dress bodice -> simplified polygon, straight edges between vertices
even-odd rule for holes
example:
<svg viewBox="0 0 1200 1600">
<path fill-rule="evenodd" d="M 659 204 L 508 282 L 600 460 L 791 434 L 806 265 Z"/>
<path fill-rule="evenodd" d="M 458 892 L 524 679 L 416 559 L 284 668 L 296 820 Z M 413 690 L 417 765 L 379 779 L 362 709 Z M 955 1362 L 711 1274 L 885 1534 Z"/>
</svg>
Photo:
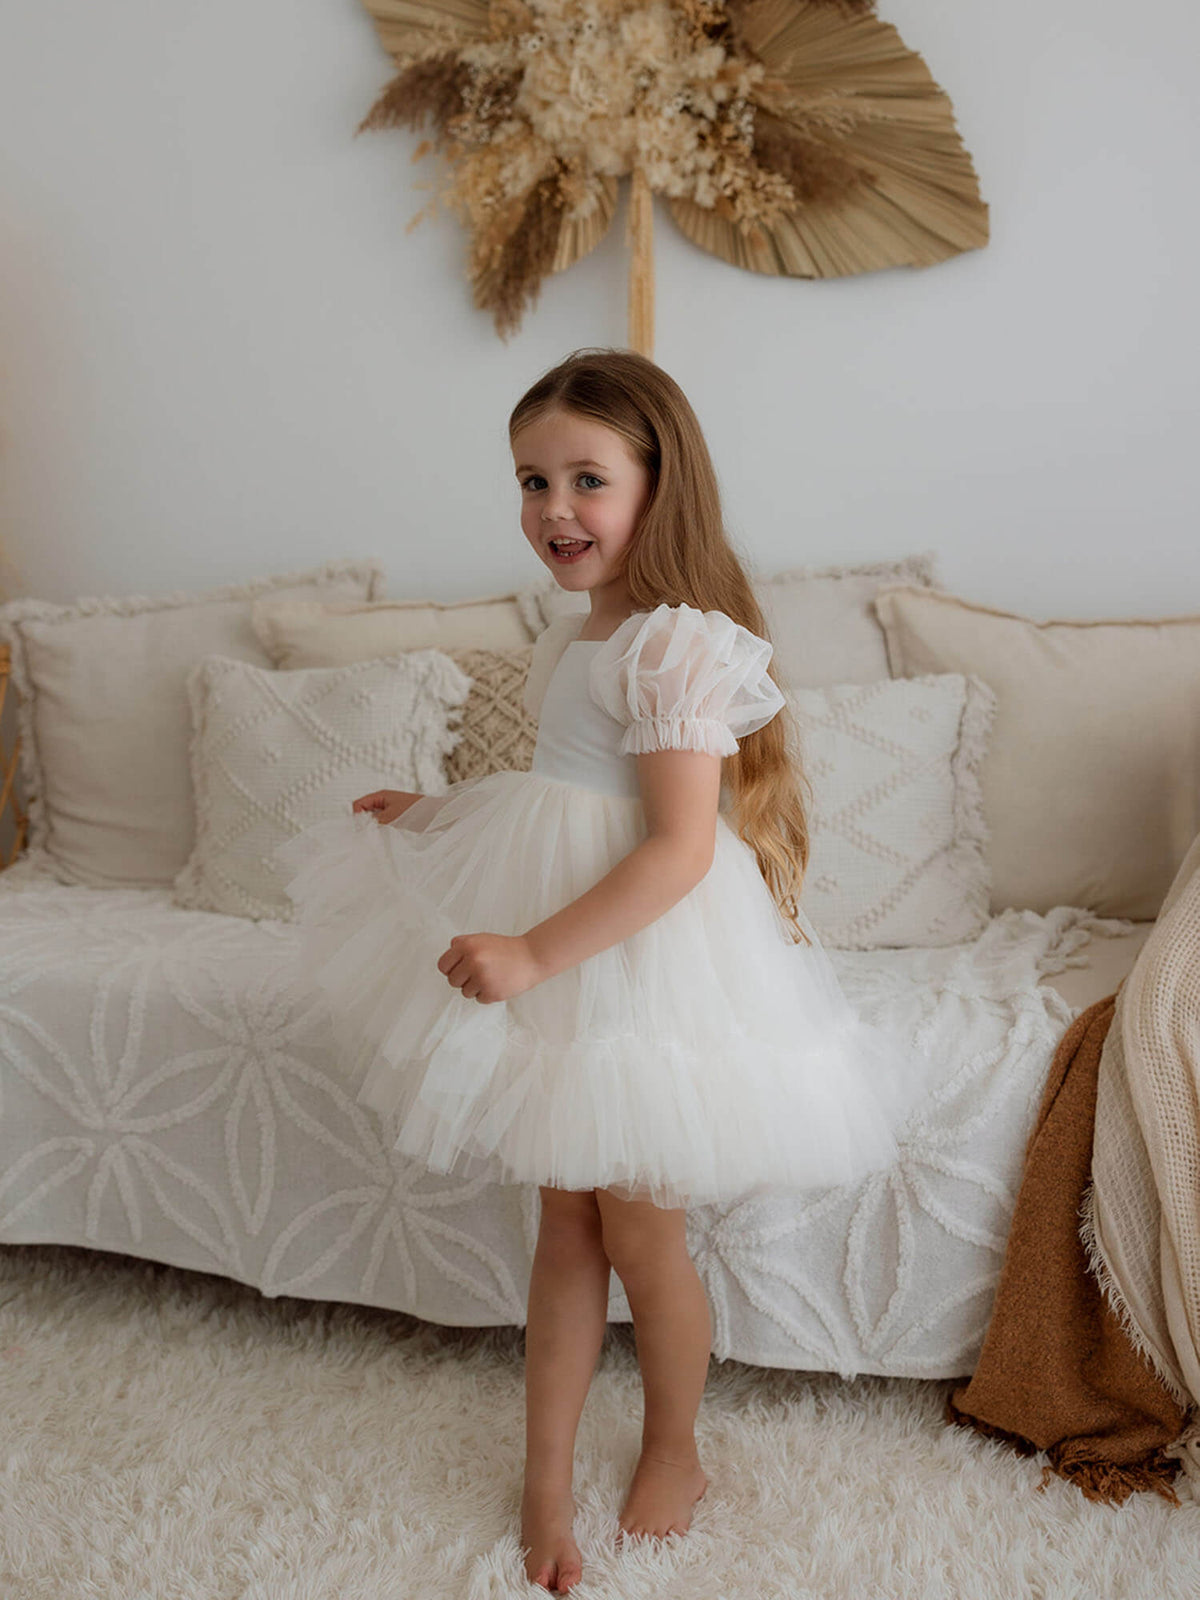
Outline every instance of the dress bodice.
<svg viewBox="0 0 1200 1600">
<path fill-rule="evenodd" d="M 629 615 L 605 640 L 581 640 L 584 615 L 577 613 L 552 621 L 535 643 L 523 696 L 525 708 L 539 723 L 531 771 L 618 798 L 641 798 L 637 755 L 663 749 L 696 749 L 724 757 L 738 753 L 738 739 L 766 724 L 785 705 L 785 697 L 767 670 L 773 646 L 715 608 L 704 612 L 683 602 Z M 724 781 L 718 806 L 725 807 L 731 797 Z"/>
<path fill-rule="evenodd" d="M 588 672 L 596 650 L 607 641 L 571 640 L 563 649 L 547 683 L 541 705 L 531 771 L 617 797 L 639 798 L 640 792 L 635 755 L 619 753 L 625 726 L 601 707 L 589 693 Z"/>
</svg>

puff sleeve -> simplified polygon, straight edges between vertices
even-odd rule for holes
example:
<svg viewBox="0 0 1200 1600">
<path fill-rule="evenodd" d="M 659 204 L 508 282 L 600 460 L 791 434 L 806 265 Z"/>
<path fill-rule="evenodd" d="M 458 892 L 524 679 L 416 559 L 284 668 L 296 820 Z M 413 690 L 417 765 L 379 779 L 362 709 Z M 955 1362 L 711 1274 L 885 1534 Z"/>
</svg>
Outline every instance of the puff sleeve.
<svg viewBox="0 0 1200 1600">
<path fill-rule="evenodd" d="M 701 611 L 684 603 L 673 607 L 663 602 L 651 612 L 635 612 L 620 625 L 596 653 L 589 667 L 589 689 L 594 701 L 625 726 L 619 752 L 637 754 L 663 749 L 694 749 L 724 756 L 736 753 L 739 738 L 765 725 L 785 704 L 784 696 L 766 670 L 774 647 L 718 610 Z"/>
</svg>

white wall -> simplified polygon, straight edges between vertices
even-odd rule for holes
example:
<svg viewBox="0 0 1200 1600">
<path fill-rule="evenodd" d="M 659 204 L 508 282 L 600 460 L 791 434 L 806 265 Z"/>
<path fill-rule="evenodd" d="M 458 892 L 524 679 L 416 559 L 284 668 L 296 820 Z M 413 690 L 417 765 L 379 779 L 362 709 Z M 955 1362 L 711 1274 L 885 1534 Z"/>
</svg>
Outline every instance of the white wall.
<svg viewBox="0 0 1200 1600">
<path fill-rule="evenodd" d="M 513 402 L 539 373 L 577 345 L 626 343 L 625 203 L 595 254 L 546 284 L 539 303 L 507 346 L 470 301 L 464 231 L 450 214 L 404 230 L 427 197 L 432 163 L 410 164 L 416 133 L 351 134 L 392 69 L 358 0 L 211 0 L 202 7 L 151 0 L 47 0 L 21 8 L 9 0 L 0 29 L 0 522 L 5 592 L 50 598 L 204 587 L 343 555 L 378 555 L 389 571 L 389 593 L 449 599 L 504 590 L 541 572 L 521 537 L 504 421 Z M 937 267 L 821 283 L 755 277 L 707 256 L 675 232 L 662 202 L 656 204 L 657 359 L 688 392 L 711 441 L 732 534 L 757 570 L 936 550 L 946 586 L 985 602 L 1046 616 L 1157 615 L 1200 610 L 1200 548 L 1192 502 L 1196 455 L 1197 120 L 1194 82 L 1200 15 L 1189 0 L 1159 0 L 1151 22 L 1115 0 L 1010 0 L 1006 6 L 882 0 L 880 8 L 950 93 L 993 214 L 990 246 Z"/>
</svg>

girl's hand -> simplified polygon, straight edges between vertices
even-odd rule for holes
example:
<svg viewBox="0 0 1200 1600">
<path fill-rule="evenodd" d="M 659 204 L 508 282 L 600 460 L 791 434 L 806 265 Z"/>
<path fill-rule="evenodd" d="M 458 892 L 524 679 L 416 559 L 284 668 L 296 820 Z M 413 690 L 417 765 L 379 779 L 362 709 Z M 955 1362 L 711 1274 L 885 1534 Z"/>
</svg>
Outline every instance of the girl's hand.
<svg viewBox="0 0 1200 1600">
<path fill-rule="evenodd" d="M 452 985 L 460 989 L 465 998 L 491 1003 L 508 999 L 536 985 L 544 976 L 525 936 L 506 936 L 482 932 L 453 936 L 449 947 L 438 959 L 437 966 Z"/>
<path fill-rule="evenodd" d="M 352 812 L 369 811 L 374 813 L 376 821 L 381 824 L 388 824 L 423 796 L 418 793 L 383 789 L 353 800 L 352 805 Z"/>
</svg>

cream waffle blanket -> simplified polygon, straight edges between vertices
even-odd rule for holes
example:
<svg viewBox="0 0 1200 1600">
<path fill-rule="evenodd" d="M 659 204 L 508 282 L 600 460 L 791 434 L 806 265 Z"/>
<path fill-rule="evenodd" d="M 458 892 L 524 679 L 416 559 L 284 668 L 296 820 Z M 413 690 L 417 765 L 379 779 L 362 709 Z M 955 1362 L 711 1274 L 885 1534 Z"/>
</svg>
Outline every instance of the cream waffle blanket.
<svg viewBox="0 0 1200 1600">
<path fill-rule="evenodd" d="M 1091 1182 L 1083 1198 L 1081 1234 L 1091 1267 L 1133 1342 L 1181 1404 L 1191 1407 L 1184 1431 L 1166 1453 L 1179 1456 L 1192 1499 L 1200 1500 L 1200 1225 L 1200 839 L 1198 835 L 1173 880 L 1147 942 L 1120 989 L 1099 1064 Z"/>
</svg>

